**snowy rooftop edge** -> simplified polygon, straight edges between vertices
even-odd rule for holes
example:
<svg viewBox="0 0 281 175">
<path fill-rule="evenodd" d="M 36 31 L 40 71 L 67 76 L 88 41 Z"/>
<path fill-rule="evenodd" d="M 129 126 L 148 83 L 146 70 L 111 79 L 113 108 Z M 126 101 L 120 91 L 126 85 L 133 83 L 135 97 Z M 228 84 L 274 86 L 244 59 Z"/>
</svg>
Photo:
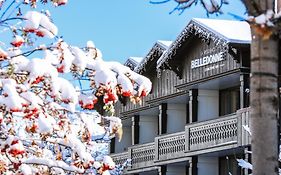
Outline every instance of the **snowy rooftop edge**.
<svg viewBox="0 0 281 175">
<path fill-rule="evenodd" d="M 157 40 L 157 42 L 156 43 L 162 46 L 166 49 L 170 47 L 173 42 L 174 41 L 161 40 Z"/>
<path fill-rule="evenodd" d="M 248 23 L 244 21 L 229 20 L 219 19 L 197 18 L 194 18 L 190 21 L 193 21 L 198 24 L 215 33 L 219 36 L 221 36 L 229 41 L 229 42 L 234 43 L 241 43 L 241 44 L 245 43 L 250 43 L 251 41 L 251 32 L 250 27 Z"/>
<path fill-rule="evenodd" d="M 138 64 L 143 60 L 143 57 L 130 57 L 128 58 L 134 61 Z"/>
</svg>

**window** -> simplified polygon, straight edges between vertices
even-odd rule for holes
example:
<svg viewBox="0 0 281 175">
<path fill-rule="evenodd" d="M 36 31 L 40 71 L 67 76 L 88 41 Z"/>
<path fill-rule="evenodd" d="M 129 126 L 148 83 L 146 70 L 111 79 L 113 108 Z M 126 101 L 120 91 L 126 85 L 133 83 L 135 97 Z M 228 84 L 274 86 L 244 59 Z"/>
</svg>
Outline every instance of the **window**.
<svg viewBox="0 0 281 175">
<path fill-rule="evenodd" d="M 240 108 L 240 88 L 238 87 L 234 87 L 232 88 L 231 88 L 220 90 L 220 108 L 219 106 L 220 116 L 221 116 L 233 113 Z"/>
</svg>

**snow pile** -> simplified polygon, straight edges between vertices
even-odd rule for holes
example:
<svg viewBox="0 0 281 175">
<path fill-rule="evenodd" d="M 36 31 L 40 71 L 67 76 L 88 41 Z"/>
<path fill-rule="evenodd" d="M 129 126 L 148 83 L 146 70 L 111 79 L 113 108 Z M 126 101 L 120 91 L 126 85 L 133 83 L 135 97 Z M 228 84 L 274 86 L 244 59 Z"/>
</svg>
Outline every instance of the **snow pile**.
<svg viewBox="0 0 281 175">
<path fill-rule="evenodd" d="M 242 125 L 243 129 L 249 133 L 249 135 L 252 135 L 251 131 L 248 125 Z"/>
<path fill-rule="evenodd" d="M 46 36 L 50 38 L 54 38 L 57 35 L 58 31 L 57 27 L 55 26 L 45 14 L 37 12 L 38 11 L 28 11 L 24 17 L 26 20 L 25 31 L 35 33 L 36 35 L 41 37 Z"/>
<path fill-rule="evenodd" d="M 247 169 L 251 169 L 251 171 L 253 167 L 251 166 L 253 165 L 248 162 L 242 159 L 237 159 L 238 165 L 242 167 L 243 168 Z"/>
<path fill-rule="evenodd" d="M 38 164 L 45 165 L 49 167 L 56 167 L 61 168 L 65 170 L 75 172 L 82 173 L 85 171 L 82 169 L 80 169 L 74 166 L 67 165 L 65 162 L 61 161 L 57 161 L 49 159 L 44 158 L 40 158 L 32 157 L 28 159 L 23 162 L 25 164 Z"/>
</svg>

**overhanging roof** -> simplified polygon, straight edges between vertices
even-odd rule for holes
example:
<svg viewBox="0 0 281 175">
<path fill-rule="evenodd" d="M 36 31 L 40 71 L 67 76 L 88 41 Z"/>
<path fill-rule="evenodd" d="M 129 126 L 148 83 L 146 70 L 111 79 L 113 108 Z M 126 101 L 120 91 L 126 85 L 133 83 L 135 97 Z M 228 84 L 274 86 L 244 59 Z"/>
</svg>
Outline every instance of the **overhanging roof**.
<svg viewBox="0 0 281 175">
<path fill-rule="evenodd" d="M 179 49 L 183 47 L 184 43 L 188 41 L 193 36 L 197 36 L 203 40 L 203 41 L 207 41 L 212 40 L 216 45 L 220 45 L 225 46 L 225 49 L 228 49 L 228 45 L 231 43 L 236 44 L 244 44 L 248 45 L 251 41 L 251 36 L 250 27 L 248 23 L 243 21 L 225 20 L 213 19 L 209 19 L 193 18 L 188 24 L 176 39 L 158 60 L 156 68 L 160 69 L 168 65 L 168 61 L 176 56 Z"/>
<path fill-rule="evenodd" d="M 244 21 L 224 20 L 212 19 L 194 18 L 193 21 L 197 23 L 206 29 L 212 32 L 218 36 L 223 38 L 229 42 L 230 43 L 244 43 L 249 44 L 251 41 L 251 36 L 250 27 L 248 23 Z"/>
<path fill-rule="evenodd" d="M 153 46 L 149 52 L 135 68 L 134 71 L 138 73 L 141 73 L 146 70 L 146 68 L 149 64 L 151 67 L 151 63 L 155 61 L 156 62 L 165 51 L 166 50 L 168 49 L 172 42 L 173 41 L 168 41 L 158 40 Z M 155 67 L 157 66 L 155 65 L 154 65 Z"/>
</svg>

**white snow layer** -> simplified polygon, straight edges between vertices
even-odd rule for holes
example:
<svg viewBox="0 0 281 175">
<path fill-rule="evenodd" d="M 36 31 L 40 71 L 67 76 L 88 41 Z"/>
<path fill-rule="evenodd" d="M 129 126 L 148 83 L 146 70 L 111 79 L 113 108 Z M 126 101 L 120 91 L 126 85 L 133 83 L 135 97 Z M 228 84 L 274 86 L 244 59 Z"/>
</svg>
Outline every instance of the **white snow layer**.
<svg viewBox="0 0 281 175">
<path fill-rule="evenodd" d="M 49 16 L 48 18 L 45 14 L 35 11 L 28 11 L 24 17 L 26 18 L 25 24 L 25 29 L 30 30 L 37 30 L 41 32 L 45 35 L 49 37 L 49 38 L 53 38 L 57 35 L 58 31 L 58 28 L 50 21 Z"/>
<path fill-rule="evenodd" d="M 225 20 L 211 19 L 194 18 L 193 20 L 198 23 L 210 30 L 218 34 L 223 36 L 231 42 L 248 43 L 252 42 L 251 41 L 251 36 L 250 27 L 248 23 L 244 21 Z"/>
<path fill-rule="evenodd" d="M 58 161 L 45 158 L 42 158 L 33 157 L 29 158 L 25 161 L 22 163 L 29 164 L 38 164 L 45 165 L 49 167 L 58 167 L 68 171 L 75 171 L 81 173 L 85 172 L 84 171 L 83 169 L 80 169 L 74 166 L 70 166 L 66 164 L 66 163 L 62 161 Z"/>
</svg>

